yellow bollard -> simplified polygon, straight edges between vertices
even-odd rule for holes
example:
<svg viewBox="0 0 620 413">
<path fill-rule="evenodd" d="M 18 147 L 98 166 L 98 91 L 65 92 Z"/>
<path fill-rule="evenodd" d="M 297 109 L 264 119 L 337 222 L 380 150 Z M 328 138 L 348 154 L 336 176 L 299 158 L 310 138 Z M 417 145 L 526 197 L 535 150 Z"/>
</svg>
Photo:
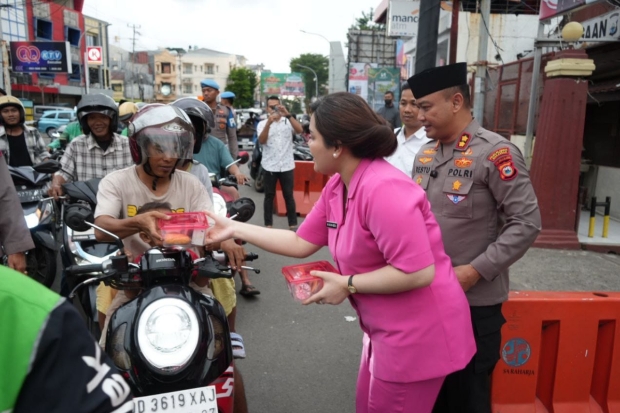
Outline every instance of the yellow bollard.
<svg viewBox="0 0 620 413">
<path fill-rule="evenodd" d="M 604 238 L 608 238 L 608 232 L 609 228 L 610 216 L 605 214 L 603 224 L 603 228 L 602 237 Z"/>
</svg>

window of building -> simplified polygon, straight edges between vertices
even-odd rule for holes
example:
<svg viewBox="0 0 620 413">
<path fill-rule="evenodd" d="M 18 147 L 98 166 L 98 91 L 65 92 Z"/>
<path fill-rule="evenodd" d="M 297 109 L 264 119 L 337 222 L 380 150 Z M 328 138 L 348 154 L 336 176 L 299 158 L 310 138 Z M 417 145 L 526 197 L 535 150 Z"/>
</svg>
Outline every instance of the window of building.
<svg viewBox="0 0 620 413">
<path fill-rule="evenodd" d="M 86 37 L 86 42 L 87 46 L 98 46 L 100 45 L 99 40 L 99 36 L 91 34 L 87 34 Z"/>
<path fill-rule="evenodd" d="M 2 31 L 2 38 L 6 41 L 24 41 L 28 40 L 28 35 L 26 25 L 26 17 L 25 6 L 26 2 L 22 0 L 5 0 L 1 3 L 4 7 L 0 8 L 0 15 Z"/>
<path fill-rule="evenodd" d="M 79 44 L 81 36 L 81 31 L 78 29 L 72 27 L 66 26 L 65 27 L 65 40 L 67 40 L 70 44 L 70 45 L 75 47 L 79 47 Z M 94 45 L 89 45 L 92 46 Z"/>
<path fill-rule="evenodd" d="M 170 74 L 171 72 L 171 64 L 169 63 L 161 63 L 161 73 L 166 74 Z"/>
<path fill-rule="evenodd" d="M 205 70 L 206 74 L 214 74 L 214 65 L 210 64 L 206 64 L 208 65 L 205 65 Z"/>
<path fill-rule="evenodd" d="M 69 76 L 70 80 L 74 80 L 81 81 L 81 65 L 79 64 L 72 64 L 72 72 Z"/>
<path fill-rule="evenodd" d="M 35 36 L 37 39 L 52 40 L 53 38 L 53 26 L 51 21 L 43 20 L 35 18 L 34 21 L 34 26 Z"/>
<path fill-rule="evenodd" d="M 192 93 L 192 85 L 190 84 L 183 84 L 183 93 L 188 93 L 186 94 Z"/>
<path fill-rule="evenodd" d="M 123 90 L 123 85 L 119 83 L 116 83 L 111 85 L 113 91 L 116 92 L 122 92 Z"/>
<path fill-rule="evenodd" d="M 188 64 L 183 64 L 183 74 L 192 74 L 192 66 L 194 65 Z"/>
</svg>

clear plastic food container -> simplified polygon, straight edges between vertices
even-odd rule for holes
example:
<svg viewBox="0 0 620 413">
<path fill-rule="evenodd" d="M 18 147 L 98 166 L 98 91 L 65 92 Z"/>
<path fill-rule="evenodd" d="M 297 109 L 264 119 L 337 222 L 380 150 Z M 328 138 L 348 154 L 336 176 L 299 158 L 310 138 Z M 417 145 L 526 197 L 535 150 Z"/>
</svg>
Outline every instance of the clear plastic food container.
<svg viewBox="0 0 620 413">
<path fill-rule="evenodd" d="M 284 276 L 291 294 L 293 298 L 299 301 L 303 301 L 323 288 L 323 281 L 321 278 L 309 275 L 311 271 L 322 271 L 339 273 L 328 261 L 318 261 L 309 263 L 287 266 L 282 268 L 282 273 Z"/>
<path fill-rule="evenodd" d="M 200 246 L 204 245 L 206 231 L 209 226 L 206 215 L 202 212 L 190 212 L 186 213 L 173 213 L 165 214 L 172 218 L 169 220 L 157 220 L 163 239 L 164 246 L 189 246 L 193 245 Z"/>
</svg>

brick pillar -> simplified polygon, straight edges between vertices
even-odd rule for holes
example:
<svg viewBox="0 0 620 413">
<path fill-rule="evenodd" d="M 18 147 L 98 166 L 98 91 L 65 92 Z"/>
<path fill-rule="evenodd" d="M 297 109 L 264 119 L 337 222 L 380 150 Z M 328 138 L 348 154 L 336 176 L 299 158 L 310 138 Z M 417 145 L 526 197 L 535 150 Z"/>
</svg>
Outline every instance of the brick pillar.
<svg viewBox="0 0 620 413">
<path fill-rule="evenodd" d="M 544 248 L 556 248 L 581 249 L 575 227 L 578 210 L 578 188 L 587 98 L 588 84 L 582 77 L 591 75 L 594 65 L 583 50 L 566 50 L 556 54 L 555 58 L 548 63 L 545 69 L 548 78 L 545 82 L 537 129 L 531 168 L 531 179 L 537 195 L 542 217 L 542 230 L 533 246 Z"/>
</svg>

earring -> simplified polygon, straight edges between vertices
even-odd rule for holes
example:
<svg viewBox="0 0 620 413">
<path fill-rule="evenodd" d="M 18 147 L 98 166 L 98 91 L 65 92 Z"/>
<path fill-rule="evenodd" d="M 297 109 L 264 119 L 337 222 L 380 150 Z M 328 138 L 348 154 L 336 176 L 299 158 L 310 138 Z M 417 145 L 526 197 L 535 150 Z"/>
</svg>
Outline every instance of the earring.
<svg viewBox="0 0 620 413">
<path fill-rule="evenodd" d="M 333 155 L 334 158 L 337 158 L 338 155 L 336 155 L 338 154 L 334 152 Z"/>
</svg>

